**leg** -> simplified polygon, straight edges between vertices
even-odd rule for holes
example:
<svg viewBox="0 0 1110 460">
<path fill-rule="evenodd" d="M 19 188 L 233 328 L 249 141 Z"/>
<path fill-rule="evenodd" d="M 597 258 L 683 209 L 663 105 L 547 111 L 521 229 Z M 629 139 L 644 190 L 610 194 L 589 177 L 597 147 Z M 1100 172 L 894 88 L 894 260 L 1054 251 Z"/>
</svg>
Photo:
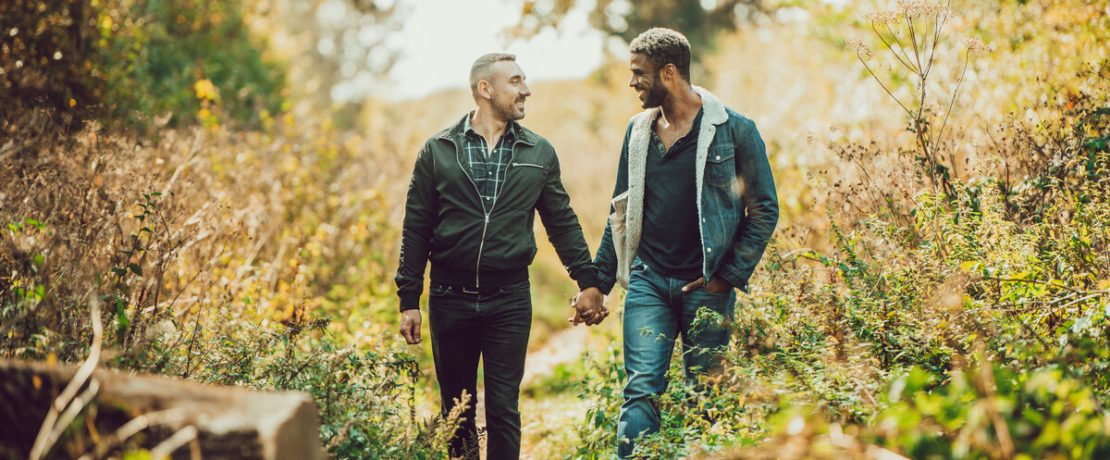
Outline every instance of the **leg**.
<svg viewBox="0 0 1110 460">
<path fill-rule="evenodd" d="M 448 293 L 440 295 L 431 295 L 429 301 L 429 324 L 435 368 L 441 396 L 441 413 L 445 418 L 455 405 L 454 399 L 460 399 L 464 390 L 469 396 L 466 408 L 462 414 L 463 419 L 451 440 L 448 454 L 453 458 L 459 457 L 477 460 L 479 455 L 476 422 L 476 381 L 480 351 L 478 338 L 481 333 L 481 323 L 473 312 L 474 299 L 455 296 Z"/>
<path fill-rule="evenodd" d="M 484 371 L 486 415 L 488 439 L 487 453 L 488 459 L 505 459 L 510 460 L 519 458 L 521 431 L 521 418 L 518 408 L 519 388 L 523 375 L 532 315 L 529 284 L 525 282 L 509 286 L 487 300 L 482 300 L 483 318 L 486 333 L 481 340 Z"/>
<path fill-rule="evenodd" d="M 628 380 L 623 390 L 624 402 L 621 408 L 617 427 L 618 455 L 623 458 L 631 455 L 636 438 L 657 432 L 660 426 L 660 417 L 657 398 L 665 392 L 667 387 L 666 376 L 676 335 L 677 321 L 674 312 L 667 302 L 666 282 L 646 268 L 632 273 L 626 298 L 623 322 L 624 360 Z"/>
<path fill-rule="evenodd" d="M 688 383 L 696 387 L 698 375 L 713 374 L 721 369 L 724 352 L 730 340 L 730 333 L 724 322 L 733 319 L 736 297 L 735 289 L 726 294 L 716 294 L 700 288 L 683 295 L 682 317 L 679 325 L 682 335 L 684 365 Z M 700 321 L 697 317 L 699 311 L 704 308 L 708 309 L 716 314 Z"/>
</svg>

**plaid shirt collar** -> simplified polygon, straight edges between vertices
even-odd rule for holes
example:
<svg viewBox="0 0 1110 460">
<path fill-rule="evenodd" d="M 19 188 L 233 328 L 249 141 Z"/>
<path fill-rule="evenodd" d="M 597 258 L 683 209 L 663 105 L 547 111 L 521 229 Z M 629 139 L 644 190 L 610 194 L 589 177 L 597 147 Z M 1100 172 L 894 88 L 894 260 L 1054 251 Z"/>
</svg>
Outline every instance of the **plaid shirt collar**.
<svg viewBox="0 0 1110 460">
<path fill-rule="evenodd" d="M 481 135 L 474 130 L 471 123 L 471 119 L 476 112 L 472 111 L 464 118 L 463 131 L 466 136 L 475 136 L 481 138 Z M 503 135 L 506 141 L 511 141 L 515 140 L 518 123 L 514 121 L 507 122 L 505 131 Z"/>
</svg>

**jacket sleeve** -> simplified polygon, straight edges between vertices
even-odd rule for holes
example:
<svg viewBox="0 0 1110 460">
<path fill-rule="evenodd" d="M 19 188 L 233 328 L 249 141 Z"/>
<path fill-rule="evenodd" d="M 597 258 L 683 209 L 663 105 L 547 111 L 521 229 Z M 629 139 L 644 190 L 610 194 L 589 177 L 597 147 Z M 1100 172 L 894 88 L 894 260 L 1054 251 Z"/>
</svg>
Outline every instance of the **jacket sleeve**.
<svg viewBox="0 0 1110 460">
<path fill-rule="evenodd" d="M 717 274 L 744 292 L 748 292 L 748 282 L 755 267 L 761 258 L 776 227 L 779 215 L 779 208 L 776 190 L 764 143 L 752 120 L 742 119 L 737 137 L 735 157 L 738 178 L 744 186 L 741 198 L 744 210 L 738 226 L 732 249 Z"/>
<path fill-rule="evenodd" d="M 594 262 L 598 270 L 599 288 L 604 294 L 609 294 L 616 282 L 617 263 L 611 228 L 607 220 L 606 226 Z M 628 149 L 632 123 L 630 122 L 627 128 L 620 155 L 614 190 L 612 197 L 615 198 L 628 190 Z M 615 211 L 611 205 L 609 211 L 610 215 Z"/>
<path fill-rule="evenodd" d="M 570 204 L 570 198 L 561 181 L 561 173 L 558 159 L 552 150 L 553 160 L 546 176 L 545 183 L 536 204 L 536 208 L 550 240 L 563 264 L 569 272 L 570 277 L 576 281 L 580 289 L 598 286 L 597 271 L 589 255 L 589 249 L 583 234 L 581 226 Z"/>
<path fill-rule="evenodd" d="M 398 290 L 401 311 L 419 308 L 419 301 L 423 288 L 423 278 L 428 259 L 438 208 L 438 199 L 435 189 L 435 168 L 433 156 L 430 147 L 426 145 L 421 150 L 416 160 L 412 177 L 408 191 L 403 226 L 399 265 L 395 280 Z"/>
</svg>

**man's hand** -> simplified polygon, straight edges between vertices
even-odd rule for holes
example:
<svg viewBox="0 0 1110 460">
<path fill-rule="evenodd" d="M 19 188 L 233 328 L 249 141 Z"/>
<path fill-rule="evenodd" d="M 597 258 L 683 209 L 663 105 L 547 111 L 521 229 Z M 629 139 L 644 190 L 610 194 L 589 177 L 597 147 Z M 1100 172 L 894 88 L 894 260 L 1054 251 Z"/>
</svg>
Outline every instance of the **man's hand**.
<svg viewBox="0 0 1110 460">
<path fill-rule="evenodd" d="M 420 333 L 420 329 L 422 318 L 421 313 L 419 309 L 411 309 L 401 312 L 400 327 L 400 332 L 408 344 L 419 344 L 422 340 Z"/>
<path fill-rule="evenodd" d="M 707 291 L 717 294 L 726 294 L 735 287 L 721 277 L 717 277 L 708 285 L 704 285 L 704 277 L 699 277 L 698 279 L 686 285 L 682 289 L 683 293 L 687 293 L 699 288 L 703 288 Z"/>
<path fill-rule="evenodd" d="M 573 324 L 577 325 L 584 322 L 588 326 L 599 324 L 609 313 L 604 304 L 604 296 L 598 288 L 594 287 L 590 287 L 578 293 L 571 301 L 571 307 L 575 309 L 575 316 L 567 320 Z"/>
</svg>

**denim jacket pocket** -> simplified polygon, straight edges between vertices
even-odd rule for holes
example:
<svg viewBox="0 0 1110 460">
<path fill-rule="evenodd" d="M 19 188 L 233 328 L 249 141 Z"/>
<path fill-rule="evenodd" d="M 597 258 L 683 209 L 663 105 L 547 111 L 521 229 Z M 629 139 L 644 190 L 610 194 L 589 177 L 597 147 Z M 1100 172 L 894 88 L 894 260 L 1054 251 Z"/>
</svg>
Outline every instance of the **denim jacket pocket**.
<svg viewBox="0 0 1110 460">
<path fill-rule="evenodd" d="M 714 146 L 709 150 L 705 168 L 705 181 L 710 185 L 723 188 L 730 187 L 737 179 L 737 172 L 735 166 L 735 150 L 732 144 Z"/>
</svg>

